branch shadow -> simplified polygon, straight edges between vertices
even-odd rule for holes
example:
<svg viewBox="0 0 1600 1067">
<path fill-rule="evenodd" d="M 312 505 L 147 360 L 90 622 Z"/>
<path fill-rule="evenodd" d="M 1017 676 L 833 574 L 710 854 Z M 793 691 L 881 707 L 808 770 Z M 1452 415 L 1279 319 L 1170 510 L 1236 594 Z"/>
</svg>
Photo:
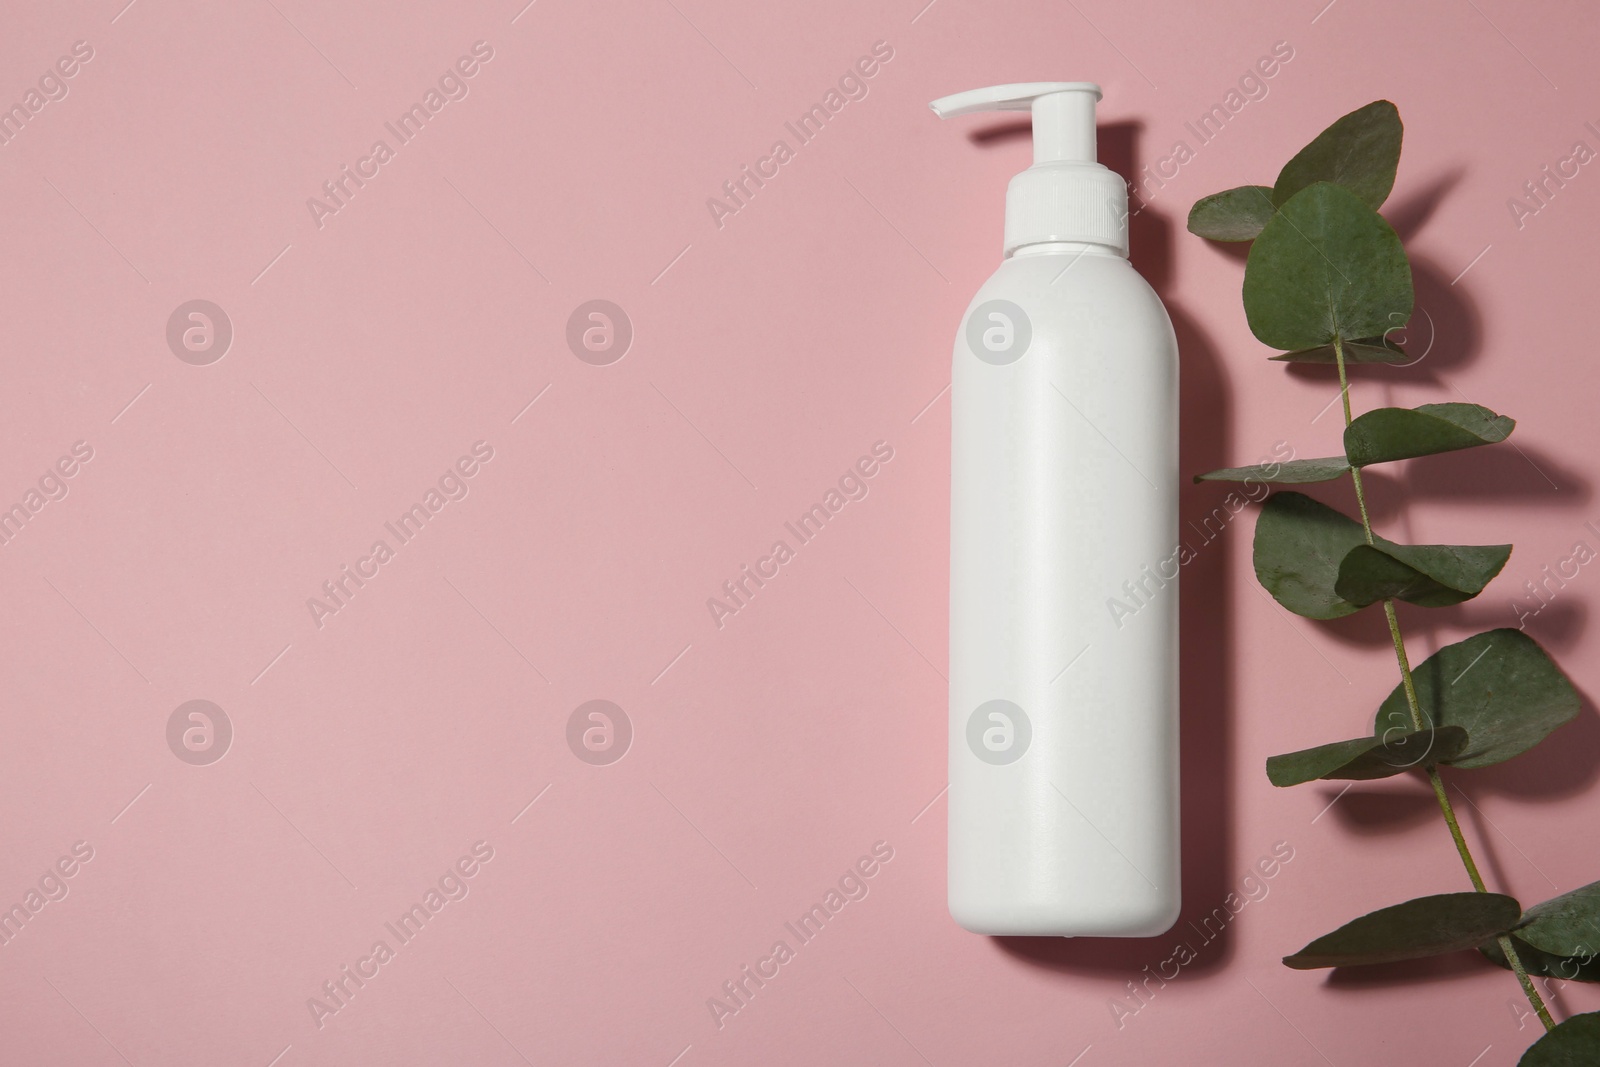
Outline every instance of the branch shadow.
<svg viewBox="0 0 1600 1067">
<path fill-rule="evenodd" d="M 1469 980 L 1482 975 L 1486 961 L 1475 952 L 1460 951 L 1442 955 L 1394 963 L 1332 968 L 1324 981 L 1324 987 L 1335 992 L 1364 992 L 1389 989 L 1418 983 Z"/>
<path fill-rule="evenodd" d="M 1465 177 L 1466 171 L 1464 167 L 1457 165 L 1429 180 L 1416 190 L 1406 194 L 1404 199 L 1397 203 L 1393 201 L 1386 203 L 1387 220 L 1403 241 L 1409 241 L 1416 236 L 1433 215 L 1439 206 Z"/>
<path fill-rule="evenodd" d="M 1557 729 L 1546 742 L 1506 762 L 1485 768 L 1451 773 L 1448 779 L 1453 783 L 1470 786 L 1473 796 L 1491 794 L 1530 800 L 1552 801 L 1572 798 L 1588 792 L 1600 776 L 1600 716 L 1593 701 L 1582 693 L 1582 703 L 1577 718 Z"/>
<path fill-rule="evenodd" d="M 1347 783 L 1348 787 L 1335 783 L 1322 783 L 1321 788 L 1330 805 L 1324 817 L 1330 816 L 1345 830 L 1358 836 L 1382 836 L 1400 830 L 1418 827 L 1438 820 L 1437 800 L 1423 777 L 1419 774 L 1415 776 L 1415 788 L 1399 789 L 1380 786 L 1365 786 L 1361 783 Z"/>
</svg>

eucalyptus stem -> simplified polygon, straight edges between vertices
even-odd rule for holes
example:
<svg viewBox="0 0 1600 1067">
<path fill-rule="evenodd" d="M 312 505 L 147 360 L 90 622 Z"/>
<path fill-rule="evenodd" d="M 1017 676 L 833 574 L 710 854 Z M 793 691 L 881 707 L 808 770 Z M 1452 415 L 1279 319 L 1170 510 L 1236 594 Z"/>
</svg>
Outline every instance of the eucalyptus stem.
<svg viewBox="0 0 1600 1067">
<path fill-rule="evenodd" d="M 1425 767 L 1433 790 L 1469 879 L 1478 893 L 1487 893 L 1487 888 L 1466 840 L 1436 765 L 1430 764 Z M 1408 709 L 1414 730 L 1421 731 L 1428 725 L 1422 715 L 1408 658 L 1392 597 L 1383 600 L 1383 608 L 1400 672 Z M 1556 1024 L 1542 998 L 1533 984 L 1509 936 L 1499 935 L 1497 942 L 1528 999 L 1547 1031 L 1555 1029 Z M 1352 421 L 1348 381 L 1342 339 L 1335 334 L 1333 344 L 1339 379 L 1345 424 L 1348 429 Z M 1374 542 L 1374 535 L 1368 512 L 1360 469 L 1353 466 L 1350 470 L 1366 542 L 1370 547 Z"/>
<path fill-rule="evenodd" d="M 1343 350 L 1342 339 L 1336 334 L 1333 341 L 1342 399 L 1344 421 L 1347 428 L 1353 423 L 1346 367 Z M 1350 470 L 1367 545 L 1372 546 L 1374 537 L 1366 505 L 1363 483 L 1360 468 L 1352 466 Z M 1416 714 L 1414 700 L 1412 714 Z"/>
</svg>

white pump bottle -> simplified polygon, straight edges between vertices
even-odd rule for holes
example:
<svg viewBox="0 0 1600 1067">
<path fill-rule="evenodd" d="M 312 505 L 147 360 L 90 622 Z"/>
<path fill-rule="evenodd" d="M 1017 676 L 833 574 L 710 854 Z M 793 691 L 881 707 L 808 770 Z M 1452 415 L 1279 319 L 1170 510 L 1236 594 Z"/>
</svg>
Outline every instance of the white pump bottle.
<svg viewBox="0 0 1600 1067">
<path fill-rule="evenodd" d="M 1127 185 L 1096 160 L 1095 108 L 1101 91 L 1091 83 L 1028 83 L 968 91 L 932 102 L 940 118 L 987 111 L 1032 110 L 1034 164 L 1009 182 L 1003 262 L 971 302 L 955 342 L 953 366 L 948 893 L 951 914 L 965 929 L 991 935 L 1152 936 L 1173 925 L 1179 910 L 1178 645 L 1178 371 L 1175 336 L 1161 301 L 1127 261 Z"/>
</svg>

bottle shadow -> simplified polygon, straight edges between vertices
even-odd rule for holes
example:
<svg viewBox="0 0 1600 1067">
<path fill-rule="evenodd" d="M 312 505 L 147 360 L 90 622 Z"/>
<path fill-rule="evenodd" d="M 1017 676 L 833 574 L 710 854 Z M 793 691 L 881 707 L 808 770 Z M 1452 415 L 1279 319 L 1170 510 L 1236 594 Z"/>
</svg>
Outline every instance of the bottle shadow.
<svg viewBox="0 0 1600 1067">
<path fill-rule="evenodd" d="M 1191 557 L 1181 567 L 1180 628 L 1180 757 L 1182 912 L 1172 931 L 1152 938 L 1077 938 L 995 937 L 1001 951 L 1044 970 L 1081 975 L 1115 975 L 1137 981 L 1145 967 L 1157 968 L 1172 957 L 1177 939 L 1188 944 L 1193 958 L 1181 964 L 1186 975 L 1223 967 L 1233 954 L 1232 928 L 1214 917 L 1237 889 L 1231 869 L 1234 817 L 1232 738 L 1233 666 L 1231 616 L 1235 578 L 1226 552 L 1211 538 L 1203 539 L 1192 534 L 1215 506 L 1215 486 L 1196 486 L 1181 476 L 1179 523 Z M 1129 216 L 1130 260 L 1162 298 L 1174 327 L 1180 358 L 1180 471 L 1185 473 L 1223 466 L 1230 455 L 1231 395 L 1219 351 L 1195 319 L 1172 294 L 1174 224 L 1170 217 L 1147 206 Z M 1099 126 L 1099 159 L 1121 175 L 1137 174 L 1138 123 L 1118 123 Z M 974 143 L 987 144 L 1029 134 L 1029 124 L 1007 122 L 973 133 Z"/>
</svg>

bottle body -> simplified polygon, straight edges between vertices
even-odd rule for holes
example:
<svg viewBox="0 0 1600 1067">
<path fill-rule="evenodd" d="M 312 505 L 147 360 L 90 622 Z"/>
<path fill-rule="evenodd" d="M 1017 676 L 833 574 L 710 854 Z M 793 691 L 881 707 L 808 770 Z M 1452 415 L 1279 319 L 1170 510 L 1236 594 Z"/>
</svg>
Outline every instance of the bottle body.
<svg viewBox="0 0 1600 1067">
<path fill-rule="evenodd" d="M 1170 928 L 1179 910 L 1178 653 L 1178 375 L 1175 337 L 1161 301 L 1121 254 L 1094 244 L 1040 244 L 1010 256 L 974 298 L 955 343 L 952 385 L 952 487 L 949 754 L 949 907 L 958 924 L 975 932 L 998 935 L 1151 936 Z"/>
</svg>

